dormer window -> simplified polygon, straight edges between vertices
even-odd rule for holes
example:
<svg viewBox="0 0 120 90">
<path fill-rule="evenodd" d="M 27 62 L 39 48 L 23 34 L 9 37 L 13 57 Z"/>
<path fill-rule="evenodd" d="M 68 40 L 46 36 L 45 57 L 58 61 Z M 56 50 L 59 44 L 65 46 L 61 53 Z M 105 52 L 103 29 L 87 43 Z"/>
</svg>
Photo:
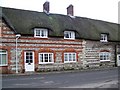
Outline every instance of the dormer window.
<svg viewBox="0 0 120 90">
<path fill-rule="evenodd" d="M 64 31 L 64 39 L 75 39 L 75 32 L 73 31 Z"/>
<path fill-rule="evenodd" d="M 49 37 L 48 36 L 48 30 L 47 29 L 35 28 L 34 31 L 34 37 L 45 38 Z"/>
<path fill-rule="evenodd" d="M 103 42 L 107 42 L 108 40 L 108 35 L 106 34 L 101 34 L 101 40 L 99 41 Z"/>
</svg>

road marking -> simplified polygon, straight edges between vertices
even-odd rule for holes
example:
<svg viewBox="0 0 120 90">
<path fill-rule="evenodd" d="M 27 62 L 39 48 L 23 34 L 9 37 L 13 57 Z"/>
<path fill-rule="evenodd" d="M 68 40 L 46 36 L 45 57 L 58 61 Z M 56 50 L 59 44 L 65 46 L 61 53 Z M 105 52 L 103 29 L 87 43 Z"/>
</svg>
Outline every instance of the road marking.
<svg viewBox="0 0 120 90">
<path fill-rule="evenodd" d="M 118 88 L 118 81 L 114 80 L 107 82 L 102 81 L 102 82 L 93 83 L 80 85 L 73 86 L 63 87 L 59 87 L 61 88 L 113 88 L 110 86 L 114 85 L 116 87 L 112 87 L 114 88 Z"/>
<path fill-rule="evenodd" d="M 43 83 L 47 84 L 53 84 L 55 82 L 51 81 L 47 81 Z"/>
<path fill-rule="evenodd" d="M 31 78 L 27 77 L 29 78 L 21 78 L 9 79 L 2 79 L 2 81 L 13 81 L 18 80 L 16 81 L 21 80 L 28 80 L 35 79 L 33 80 L 38 79 L 44 79 L 46 77 L 39 77 Z"/>
</svg>

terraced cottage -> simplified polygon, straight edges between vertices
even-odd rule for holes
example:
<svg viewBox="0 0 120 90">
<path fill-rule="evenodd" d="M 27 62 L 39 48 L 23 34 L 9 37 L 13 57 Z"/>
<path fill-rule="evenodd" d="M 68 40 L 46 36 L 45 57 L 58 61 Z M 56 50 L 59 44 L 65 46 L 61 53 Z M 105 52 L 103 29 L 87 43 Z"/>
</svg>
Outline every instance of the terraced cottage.
<svg viewBox="0 0 120 90">
<path fill-rule="evenodd" d="M 120 59 L 120 48 L 119 44 L 120 40 L 118 37 L 119 32 L 118 31 L 118 24 L 103 21 L 86 18 L 82 17 L 74 16 L 73 5 L 70 5 L 67 9 L 67 15 L 55 14 L 50 13 L 49 10 L 49 2 L 45 2 L 43 6 L 43 12 L 32 11 L 3 7 L 0 8 L 0 39 L 1 37 L 0 42 L 1 42 L 0 47 L 0 72 L 3 73 L 13 73 L 36 72 L 50 71 L 69 70 L 76 70 L 92 68 L 98 68 L 111 67 L 118 66 Z"/>
</svg>

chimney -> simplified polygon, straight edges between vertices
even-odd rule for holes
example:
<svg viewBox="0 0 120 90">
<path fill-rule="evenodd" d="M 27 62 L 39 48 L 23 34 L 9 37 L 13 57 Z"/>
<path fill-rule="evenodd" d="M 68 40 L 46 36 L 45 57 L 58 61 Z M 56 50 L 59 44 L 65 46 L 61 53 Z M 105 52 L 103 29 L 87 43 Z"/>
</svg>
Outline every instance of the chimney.
<svg viewBox="0 0 120 90">
<path fill-rule="evenodd" d="M 74 8 L 72 4 L 68 6 L 67 9 L 67 15 L 72 16 L 74 16 L 74 13 L 73 8 Z"/>
<path fill-rule="evenodd" d="M 49 2 L 47 0 L 43 5 L 43 12 L 44 12 L 48 14 L 49 12 Z"/>
</svg>

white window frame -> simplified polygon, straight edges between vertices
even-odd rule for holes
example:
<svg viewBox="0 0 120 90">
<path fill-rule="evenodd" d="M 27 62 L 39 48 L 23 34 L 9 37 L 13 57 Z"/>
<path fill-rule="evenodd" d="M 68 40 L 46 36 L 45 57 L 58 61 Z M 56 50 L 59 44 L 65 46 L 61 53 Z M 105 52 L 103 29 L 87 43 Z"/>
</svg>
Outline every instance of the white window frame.
<svg viewBox="0 0 120 90">
<path fill-rule="evenodd" d="M 64 53 L 64 63 L 71 63 L 71 62 L 76 62 L 77 61 L 76 53 L 68 52 L 67 53 Z M 73 57 L 73 54 L 75 55 L 75 58 Z M 70 59 L 70 55 L 71 55 L 71 59 Z M 67 59 L 65 60 L 65 59 Z M 66 57 L 67 56 L 67 57 Z M 73 60 L 74 59 L 74 60 Z"/>
<path fill-rule="evenodd" d="M 54 63 L 54 57 L 53 53 L 40 53 L 39 54 L 38 58 L 39 56 L 39 64 L 50 64 Z M 49 55 L 48 56 L 48 62 L 45 62 L 45 54 Z M 42 59 L 43 61 L 42 63 L 40 59 L 42 58 L 40 57 L 42 55 L 43 55 L 43 59 Z M 52 55 L 51 58 L 52 61 L 50 63 L 50 57 L 49 59 L 50 54 Z"/>
<path fill-rule="evenodd" d="M 101 34 L 101 40 L 99 41 L 104 42 L 108 42 L 108 35 L 106 34 Z"/>
<path fill-rule="evenodd" d="M 1 60 L 0 62 L 1 63 L 0 66 L 7 66 L 8 64 L 8 60 L 7 56 L 8 58 L 7 51 L 5 50 L 0 50 L 1 59 L 2 61 L 2 55 L 6 54 L 4 55 L 6 55 L 6 64 L 3 64 Z M 1 53 L 3 52 L 1 51 L 5 51 L 5 53 Z"/>
<path fill-rule="evenodd" d="M 48 30 L 47 29 L 35 28 L 34 31 L 34 37 L 43 38 L 48 38 Z M 42 32 L 44 35 L 45 36 L 42 36 Z"/>
<path fill-rule="evenodd" d="M 64 31 L 64 39 L 75 39 L 75 32 L 73 31 Z M 65 36 L 68 35 L 68 37 Z"/>
<path fill-rule="evenodd" d="M 26 51 L 24 55 L 25 55 L 25 64 L 26 63 L 34 63 L 34 52 L 30 51 Z M 26 57 L 29 57 L 28 60 Z M 29 53 L 29 55 L 26 54 Z M 31 52 L 31 56 L 30 54 Z M 32 62 L 31 61 L 32 59 Z M 27 61 L 29 62 L 26 62 Z"/>
<path fill-rule="evenodd" d="M 99 55 L 100 61 L 110 61 L 110 56 L 112 55 L 108 52 L 100 52 Z M 102 54 L 102 58 L 101 60 L 101 56 Z M 104 58 L 104 56 L 105 56 L 105 57 Z"/>
</svg>

